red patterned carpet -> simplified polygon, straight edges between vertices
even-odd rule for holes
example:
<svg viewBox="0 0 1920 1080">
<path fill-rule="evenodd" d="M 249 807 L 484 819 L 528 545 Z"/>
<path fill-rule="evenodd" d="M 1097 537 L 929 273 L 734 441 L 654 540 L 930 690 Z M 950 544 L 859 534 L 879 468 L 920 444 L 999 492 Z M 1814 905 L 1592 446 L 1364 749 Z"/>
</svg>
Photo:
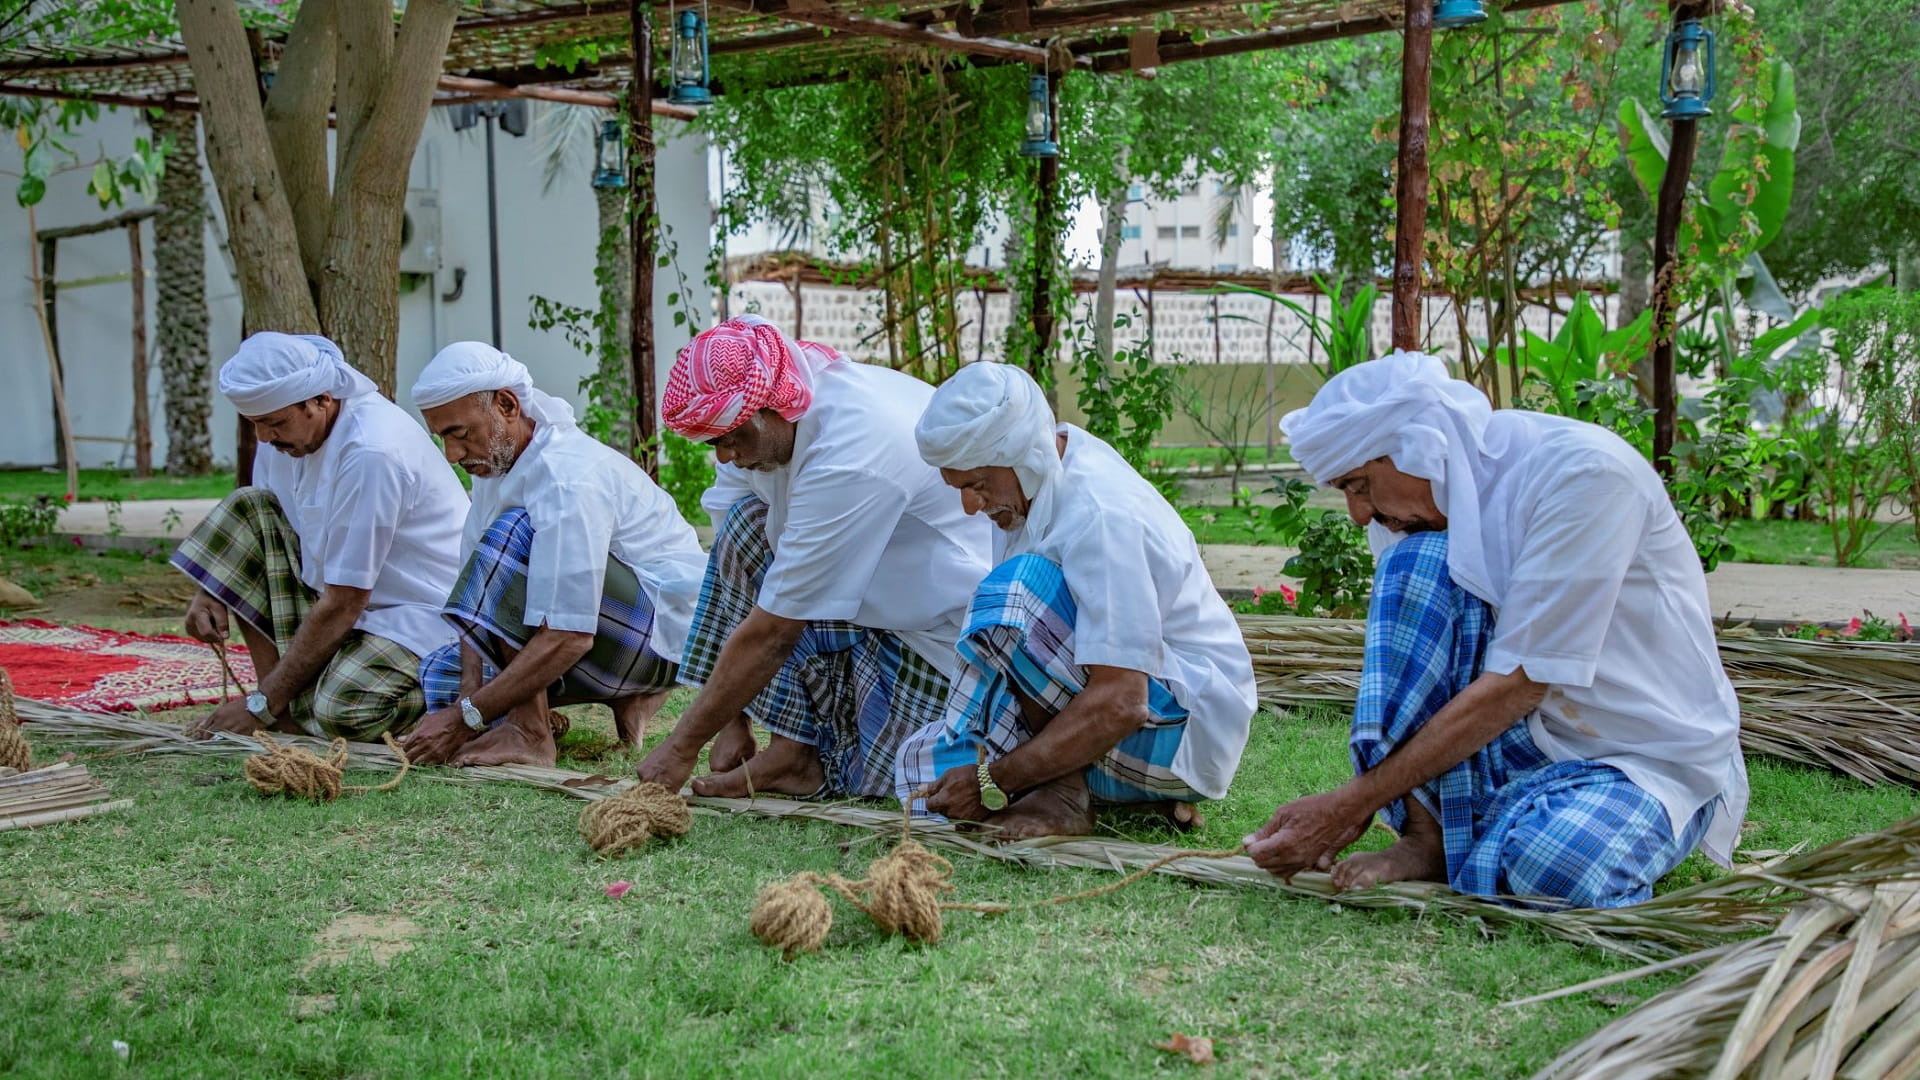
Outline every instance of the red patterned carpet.
<svg viewBox="0 0 1920 1080">
<path fill-rule="evenodd" d="M 82 626 L 63 626 L 32 619 L 0 623 L 0 667 L 8 673 L 19 696 L 91 711 L 158 710 L 219 701 L 223 679 L 221 666 L 208 646 L 187 638 L 170 635 L 142 635 Z M 244 647 L 233 646 L 228 655 L 237 675 L 251 687 L 254 673 Z"/>
</svg>

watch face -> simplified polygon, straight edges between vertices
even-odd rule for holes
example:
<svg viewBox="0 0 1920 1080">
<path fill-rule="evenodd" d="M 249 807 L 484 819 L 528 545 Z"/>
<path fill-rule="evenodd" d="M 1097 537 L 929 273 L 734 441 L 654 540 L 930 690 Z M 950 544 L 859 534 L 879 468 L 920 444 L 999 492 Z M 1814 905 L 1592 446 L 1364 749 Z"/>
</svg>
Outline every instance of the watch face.
<svg viewBox="0 0 1920 1080">
<path fill-rule="evenodd" d="M 981 790 L 980 801 L 987 810 L 996 812 L 1005 808 L 1007 804 L 1007 798 L 1003 791 L 996 787 L 988 787 Z"/>
</svg>

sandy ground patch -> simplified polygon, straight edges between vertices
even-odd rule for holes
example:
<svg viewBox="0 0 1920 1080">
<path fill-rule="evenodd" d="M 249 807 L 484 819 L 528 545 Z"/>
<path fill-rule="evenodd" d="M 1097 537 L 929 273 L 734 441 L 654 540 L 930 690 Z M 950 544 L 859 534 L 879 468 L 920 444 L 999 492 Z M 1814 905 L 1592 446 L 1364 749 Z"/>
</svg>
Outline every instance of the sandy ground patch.
<svg viewBox="0 0 1920 1080">
<path fill-rule="evenodd" d="M 325 965 L 342 963 L 363 951 L 379 966 L 384 966 L 397 956 L 414 948 L 413 939 L 424 933 L 417 924 L 403 916 L 348 913 L 339 916 L 314 936 L 316 950 L 303 966 L 303 972 L 310 972 Z"/>
</svg>

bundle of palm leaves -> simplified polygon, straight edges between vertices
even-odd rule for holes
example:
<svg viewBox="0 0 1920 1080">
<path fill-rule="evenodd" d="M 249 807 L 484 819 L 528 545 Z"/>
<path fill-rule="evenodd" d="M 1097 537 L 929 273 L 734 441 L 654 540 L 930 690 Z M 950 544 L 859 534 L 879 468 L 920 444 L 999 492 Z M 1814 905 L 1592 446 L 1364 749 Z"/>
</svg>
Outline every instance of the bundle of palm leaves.
<svg viewBox="0 0 1920 1080">
<path fill-rule="evenodd" d="M 1352 907 L 1458 918 L 1487 929 L 1530 927 L 1550 936 L 1642 960 L 1689 955 L 1743 939 L 1773 927 L 1786 909 L 1805 896 L 1868 881 L 1920 880 L 1920 816 L 1883 831 L 1798 854 L 1770 866 L 1732 873 L 1628 908 L 1564 910 L 1512 905 L 1455 893 L 1436 884 L 1402 883 L 1354 893 L 1337 893 L 1326 874 L 1304 873 L 1285 883 L 1243 857 L 1182 859 L 1159 868 L 1159 873 L 1212 885 L 1268 890 Z M 254 738 L 225 734 L 206 741 L 187 738 L 180 727 L 130 714 L 97 714 L 22 700 L 19 713 L 38 735 L 116 752 L 181 753 L 234 756 L 262 753 L 267 747 Z M 1154 863 L 1177 850 L 1165 846 L 1096 837 L 1047 838 L 1005 843 L 948 825 L 914 824 L 913 836 L 923 844 L 1018 864 L 1126 872 Z M 805 801 L 762 796 L 751 799 L 689 798 L 696 813 L 811 819 L 880 832 L 900 830 L 900 812 L 870 805 Z M 630 785 L 631 781 L 535 766 L 491 766 L 416 773 L 454 782 L 515 782 L 589 800 L 612 797 Z M 396 770 L 401 760 L 382 744 L 347 744 L 346 768 Z M 278 744 L 325 751 L 322 740 L 276 736 Z"/>
<path fill-rule="evenodd" d="M 131 800 L 112 801 L 106 786 L 90 774 L 85 766 L 63 762 L 23 772 L 0 768 L 0 831 L 34 827 L 78 819 L 131 806 Z"/>
<path fill-rule="evenodd" d="M 1794 907 L 1772 933 L 1714 951 L 1711 962 L 1680 985 L 1653 998 L 1570 1049 L 1537 1074 L 1536 1080 L 1603 1077 L 1616 1080 L 1677 1076 L 1795 1078 L 1875 1078 L 1920 1076 L 1920 882 L 1906 880 L 1839 888 Z M 1614 982 L 1644 973 L 1645 969 L 1603 981 Z M 1590 983 L 1551 996 L 1589 989 Z"/>
<path fill-rule="evenodd" d="M 1719 634 L 1720 656 L 1742 706 L 1742 744 L 1747 751 L 1838 771 L 1870 784 L 1901 783 L 1920 787 L 1920 647 L 1906 644 L 1799 640 L 1730 629 Z M 1364 622 L 1267 616 L 1240 616 L 1240 625 L 1253 659 L 1261 702 L 1276 706 L 1322 703 L 1351 704 L 1356 694 L 1364 649 Z"/>
</svg>

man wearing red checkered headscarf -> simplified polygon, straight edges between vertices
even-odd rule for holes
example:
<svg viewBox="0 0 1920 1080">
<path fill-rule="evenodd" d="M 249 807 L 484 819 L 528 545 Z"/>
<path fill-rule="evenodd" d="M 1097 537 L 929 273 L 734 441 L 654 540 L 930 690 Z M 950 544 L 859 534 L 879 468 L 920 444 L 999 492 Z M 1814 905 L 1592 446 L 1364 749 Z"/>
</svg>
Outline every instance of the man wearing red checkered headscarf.
<svg viewBox="0 0 1920 1080">
<path fill-rule="evenodd" d="M 912 376 L 848 359 L 825 345 L 794 341 L 766 320 L 747 316 L 728 320 L 698 335 L 678 356 L 662 393 L 662 418 L 669 430 L 713 447 L 719 466 L 714 486 L 702 499 L 717 529 L 681 668 L 681 682 L 701 689 L 672 734 L 640 766 L 640 776 L 678 791 L 709 741 L 712 775 L 694 780 L 696 794 L 727 797 L 760 792 L 878 796 L 891 795 L 895 753 L 906 736 L 941 714 L 958 661 L 954 648 L 971 594 L 991 564 L 991 528 L 966 514 L 937 471 L 920 460 L 912 431 L 933 390 Z M 773 737 L 757 754 L 750 721 L 765 726 Z"/>
</svg>

